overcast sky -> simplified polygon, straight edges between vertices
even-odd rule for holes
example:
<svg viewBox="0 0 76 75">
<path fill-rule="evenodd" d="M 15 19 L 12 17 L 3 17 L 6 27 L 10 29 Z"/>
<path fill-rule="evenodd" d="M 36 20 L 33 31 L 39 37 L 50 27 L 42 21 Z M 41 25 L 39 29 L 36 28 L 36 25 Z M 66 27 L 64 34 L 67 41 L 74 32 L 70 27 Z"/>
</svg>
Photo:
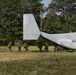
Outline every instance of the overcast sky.
<svg viewBox="0 0 76 75">
<path fill-rule="evenodd" d="M 51 0 L 43 0 L 42 2 L 44 5 L 44 7 L 48 7 L 48 4 L 51 3 Z M 47 13 L 45 12 L 43 15 L 43 19 L 45 17 Z"/>
<path fill-rule="evenodd" d="M 43 0 L 42 3 L 45 4 L 43 5 L 47 7 L 48 5 L 51 1 L 52 0 Z"/>
</svg>

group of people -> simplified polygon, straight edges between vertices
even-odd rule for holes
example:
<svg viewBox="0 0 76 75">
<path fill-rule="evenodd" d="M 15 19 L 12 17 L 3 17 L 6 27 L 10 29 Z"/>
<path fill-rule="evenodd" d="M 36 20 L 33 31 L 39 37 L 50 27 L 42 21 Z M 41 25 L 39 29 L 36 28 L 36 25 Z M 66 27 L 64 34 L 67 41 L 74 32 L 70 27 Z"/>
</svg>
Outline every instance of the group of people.
<svg viewBox="0 0 76 75">
<path fill-rule="evenodd" d="M 25 51 L 28 51 L 28 44 L 27 43 L 23 43 L 23 45 L 20 41 L 17 46 L 18 47 L 18 51 L 22 51 L 21 50 L 22 45 L 24 47 Z M 8 48 L 11 52 L 12 50 L 13 42 L 11 40 L 8 45 Z"/>
<path fill-rule="evenodd" d="M 17 45 L 19 53 L 21 50 L 22 45 L 23 46 L 26 52 L 27 50 L 28 52 L 28 46 L 29 48 L 28 43 L 22 43 L 19 41 Z M 13 42 L 11 40 L 8 45 L 8 48 L 11 52 L 12 50 Z M 44 43 L 44 47 L 44 48 L 47 53 L 48 51 L 48 46 L 49 46 L 47 42 Z M 41 42 L 40 44 L 39 42 L 38 47 L 40 51 L 41 53 L 42 51 L 43 44 Z"/>
</svg>

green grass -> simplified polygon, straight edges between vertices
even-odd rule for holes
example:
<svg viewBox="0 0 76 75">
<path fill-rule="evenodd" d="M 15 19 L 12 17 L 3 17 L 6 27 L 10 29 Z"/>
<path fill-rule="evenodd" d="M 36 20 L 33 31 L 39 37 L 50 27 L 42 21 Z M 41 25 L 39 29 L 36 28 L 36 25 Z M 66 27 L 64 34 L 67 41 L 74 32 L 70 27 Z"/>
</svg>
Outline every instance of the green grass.
<svg viewBox="0 0 76 75">
<path fill-rule="evenodd" d="M 22 52 L 17 52 L 17 48 L 15 47 L 14 46 L 12 50 L 14 51 L 10 52 L 6 47 L 0 47 L 0 59 L 3 59 L 8 58 L 5 60 L 0 61 L 0 75 L 75 75 L 76 73 L 76 52 L 55 52 L 53 51 L 53 47 L 49 47 L 49 52 L 46 52 L 42 51 L 44 52 L 39 52 L 37 47 L 36 46 L 34 47 L 31 46 L 29 49 L 29 52 L 24 52 L 24 50 L 22 47 Z"/>
</svg>

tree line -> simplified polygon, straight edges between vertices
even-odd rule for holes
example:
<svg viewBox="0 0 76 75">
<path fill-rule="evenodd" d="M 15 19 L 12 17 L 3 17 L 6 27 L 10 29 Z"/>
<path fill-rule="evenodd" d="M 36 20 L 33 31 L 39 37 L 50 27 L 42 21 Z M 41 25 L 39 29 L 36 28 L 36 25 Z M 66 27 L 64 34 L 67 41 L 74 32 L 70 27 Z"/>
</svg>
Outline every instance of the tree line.
<svg viewBox="0 0 76 75">
<path fill-rule="evenodd" d="M 5 45 L 11 40 L 15 41 L 15 42 L 19 40 L 22 40 L 23 42 L 23 14 L 30 13 L 34 14 L 36 21 L 39 27 L 41 27 L 40 24 L 41 20 L 40 15 L 42 11 L 42 15 L 45 11 L 47 11 L 47 15 L 43 18 L 42 19 L 42 31 L 49 33 L 58 33 L 71 32 L 69 31 L 75 32 L 76 30 L 76 1 L 74 0 L 52 0 L 46 9 L 44 6 L 44 4 L 42 4 L 42 0 L 0 0 L 0 45 Z M 46 39 L 39 38 L 39 40 L 37 41 L 35 41 L 35 43 L 37 43 L 42 42 L 46 40 L 47 41 Z M 33 41 L 31 41 L 32 45 L 34 43 Z"/>
</svg>

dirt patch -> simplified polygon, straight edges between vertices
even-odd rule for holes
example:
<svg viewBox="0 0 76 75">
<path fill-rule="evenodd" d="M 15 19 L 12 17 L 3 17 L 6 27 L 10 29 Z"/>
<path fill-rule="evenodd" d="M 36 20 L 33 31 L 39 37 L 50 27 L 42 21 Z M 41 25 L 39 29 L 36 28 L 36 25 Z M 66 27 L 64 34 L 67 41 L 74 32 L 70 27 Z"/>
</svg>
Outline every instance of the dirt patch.
<svg viewBox="0 0 76 75">
<path fill-rule="evenodd" d="M 20 60 L 35 60 L 39 58 L 37 57 L 33 58 L 35 57 L 27 57 L 29 58 L 25 57 L 3 57 L 5 58 L 0 58 L 0 61 L 5 61 L 3 62 L 7 61 Z"/>
<path fill-rule="evenodd" d="M 39 55 L 28 53 L 5 53 L 1 54 L 0 52 L 0 62 L 10 61 L 17 60 L 35 60 L 40 59 Z M 2 56 L 1 57 L 1 55 L 2 55 Z"/>
</svg>

